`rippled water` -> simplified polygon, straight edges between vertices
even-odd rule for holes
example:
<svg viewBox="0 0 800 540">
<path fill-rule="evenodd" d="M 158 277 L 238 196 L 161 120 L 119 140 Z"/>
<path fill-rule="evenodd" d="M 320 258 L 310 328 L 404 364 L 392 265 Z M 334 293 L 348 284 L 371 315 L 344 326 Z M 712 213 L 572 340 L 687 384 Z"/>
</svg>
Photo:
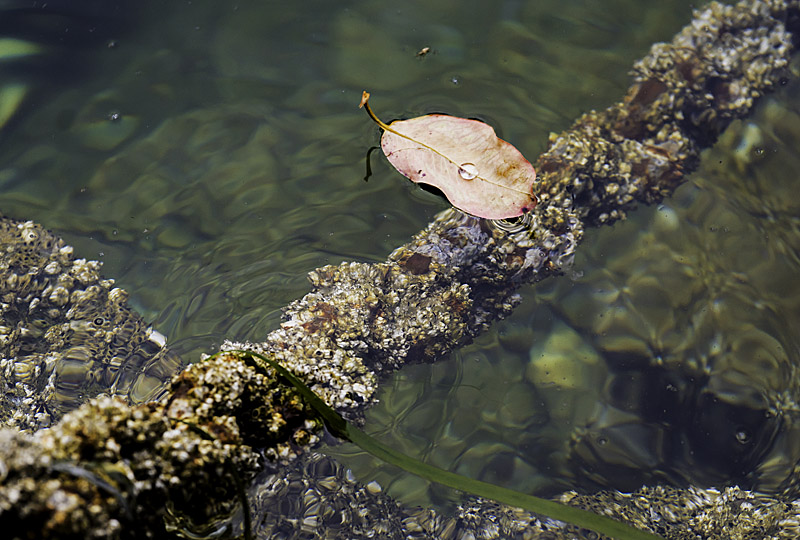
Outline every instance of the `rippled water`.
<svg viewBox="0 0 800 540">
<path fill-rule="evenodd" d="M 307 292 L 306 271 L 343 260 L 379 261 L 428 222 L 446 203 L 406 182 L 373 152 L 371 179 L 364 183 L 366 151 L 379 140 L 376 128 L 357 107 L 362 88 L 372 91 L 372 106 L 383 119 L 441 112 L 484 119 L 532 160 L 544 147 L 549 132 L 564 130 L 579 113 L 618 100 L 628 83 L 627 70 L 652 42 L 668 39 L 690 18 L 691 2 L 575 1 L 277 2 L 49 2 L 51 8 L 2 14 L 0 31 L 41 45 L 40 53 L 0 60 L 4 77 L 3 104 L 25 95 L 16 114 L 0 131 L 0 210 L 14 218 L 35 220 L 63 235 L 81 256 L 105 261 L 105 272 L 131 293 L 132 303 L 185 356 L 214 350 L 223 338 L 258 341 L 278 324 L 281 306 Z M 782 439 L 770 407 L 798 366 L 800 210 L 792 189 L 800 172 L 798 91 L 790 87 L 764 106 L 756 119 L 734 126 L 717 149 L 706 154 L 702 171 L 661 207 L 641 209 L 628 222 L 588 234 L 575 265 L 575 275 L 524 288 L 522 307 L 473 345 L 434 366 L 409 366 L 385 385 L 381 404 L 370 413 L 368 427 L 387 442 L 448 469 L 543 494 L 574 485 L 631 488 L 650 480 L 759 483 L 752 470 L 768 457 L 789 463 L 797 450 Z M 363 479 L 377 478 L 388 492 L 412 504 L 442 503 L 453 495 L 382 466 L 346 446 L 334 449 Z"/>
</svg>

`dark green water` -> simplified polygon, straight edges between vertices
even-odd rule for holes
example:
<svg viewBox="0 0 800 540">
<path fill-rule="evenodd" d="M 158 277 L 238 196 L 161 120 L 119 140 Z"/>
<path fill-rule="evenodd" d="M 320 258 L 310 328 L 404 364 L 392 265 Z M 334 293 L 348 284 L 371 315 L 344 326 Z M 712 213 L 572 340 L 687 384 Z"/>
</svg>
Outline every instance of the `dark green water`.
<svg viewBox="0 0 800 540">
<path fill-rule="evenodd" d="M 47 30 L 24 32 L 22 38 L 42 43 L 42 53 L 2 64 L 29 90 L 16 116 L 4 127 L 0 151 L 2 211 L 11 216 L 36 220 L 66 236 L 86 257 L 103 259 L 107 273 L 133 294 L 135 306 L 183 351 L 211 350 L 223 337 L 256 340 L 276 325 L 279 308 L 306 291 L 305 273 L 317 266 L 346 259 L 381 260 L 446 204 L 402 181 L 379 156 L 373 156 L 375 175 L 364 184 L 364 154 L 377 140 L 378 131 L 356 107 L 364 87 L 373 92 L 373 106 L 385 119 L 437 111 L 486 119 L 531 158 L 543 149 L 548 132 L 563 129 L 579 112 L 608 103 L 623 91 L 630 63 L 655 39 L 668 38 L 689 16 L 686 2 L 677 2 L 655 13 L 632 2 L 583 8 L 580 3 L 470 2 L 407 2 L 401 7 L 386 2 L 306 3 L 193 1 L 176 3 L 148 2 L 101 9 L 91 2 L 64 3 L 65 16 L 33 13 L 21 21 Z M 415 55 L 425 45 L 433 49 L 424 59 Z M 83 39 L 63 40 L 79 32 Z"/>
<path fill-rule="evenodd" d="M 39 54 L 0 60 L 5 88 L 17 87 L 25 98 L 0 133 L 0 211 L 15 218 L 35 220 L 65 236 L 79 255 L 104 261 L 106 274 L 131 293 L 132 303 L 187 358 L 216 350 L 223 339 L 259 341 L 279 323 L 280 308 L 307 292 L 306 272 L 345 260 L 379 261 L 427 223 L 447 203 L 404 181 L 378 154 L 372 154 L 373 176 L 364 183 L 365 153 L 379 140 L 376 128 L 357 107 L 362 89 L 371 90 L 373 108 L 384 119 L 440 112 L 484 119 L 533 161 L 552 131 L 564 130 L 578 114 L 619 100 L 627 86 L 630 66 L 653 42 L 668 39 L 690 20 L 692 2 L 576 1 L 228 2 L 63 3 L 23 16 L 0 30 L 42 47 Z M 521 308 L 473 345 L 434 366 L 410 366 L 386 383 L 381 404 L 369 415 L 368 426 L 386 441 L 441 466 L 527 491 L 547 492 L 579 485 L 634 488 L 644 480 L 757 482 L 751 473 L 772 448 L 774 432 L 747 414 L 767 408 L 758 398 L 782 392 L 798 361 L 800 210 L 791 195 L 800 167 L 797 91 L 789 89 L 764 106 L 754 122 L 737 124 L 678 195 L 659 208 L 642 209 L 629 222 L 589 234 L 570 276 L 524 289 Z M 332 451 L 347 458 L 360 478 L 378 480 L 388 492 L 413 505 L 440 502 L 453 496 L 375 463 L 346 446 Z M 671 385 L 688 396 L 675 406 L 663 395 Z M 648 410 L 644 396 L 657 396 L 663 412 Z M 792 461 L 794 448 L 779 449 L 776 460 Z M 737 388 L 758 396 L 742 406 Z M 721 424 L 719 437 L 704 427 Z M 736 456 L 719 464 L 716 455 Z"/>
</svg>

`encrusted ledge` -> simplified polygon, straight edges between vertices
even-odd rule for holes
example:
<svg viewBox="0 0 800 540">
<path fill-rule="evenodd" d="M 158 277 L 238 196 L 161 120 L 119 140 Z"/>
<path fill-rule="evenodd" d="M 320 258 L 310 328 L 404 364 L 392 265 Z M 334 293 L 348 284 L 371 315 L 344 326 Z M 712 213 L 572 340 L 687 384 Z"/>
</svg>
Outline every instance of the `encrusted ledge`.
<svg viewBox="0 0 800 540">
<path fill-rule="evenodd" d="M 799 1 L 755 0 L 728 7 L 716 3 L 696 13 L 693 21 L 669 44 L 658 44 L 634 68 L 634 82 L 623 101 L 601 112 L 588 112 L 563 134 L 551 138 L 549 150 L 537 161 L 539 206 L 520 223 L 492 223 L 448 210 L 382 264 L 345 263 L 311 272 L 312 292 L 287 307 L 283 324 L 261 344 L 226 344 L 226 348 L 244 346 L 270 354 L 302 378 L 333 406 L 353 419 L 373 400 L 377 376 L 411 361 L 430 361 L 466 342 L 515 307 L 517 286 L 561 272 L 569 265 L 585 228 L 618 221 L 638 203 L 653 203 L 670 194 L 698 164 L 700 150 L 710 145 L 732 120 L 748 114 L 757 98 L 776 87 L 785 78 L 800 19 Z M 51 430 L 29 435 L 5 430 L 0 437 L 0 525 L 9 531 L 38 530 L 42 538 L 136 537 L 163 534 L 165 517 L 170 525 L 206 534 L 235 512 L 239 501 L 232 469 L 244 483 L 318 440 L 319 427 L 293 392 L 277 386 L 272 377 L 230 354 L 196 364 L 174 379 L 164 401 L 135 407 L 111 398 L 96 399 L 68 415 Z M 46 336 L 81 298 L 56 294 L 45 287 L 20 301 L 19 283 L 9 275 L 41 277 L 49 272 L 26 259 L 0 267 L 4 346 L 13 346 L 28 335 L 21 330 L 47 298 L 53 319 L 33 337 Z M 736 495 L 719 498 L 720 509 L 701 526 L 690 519 L 661 533 L 677 539 L 707 533 L 726 537 L 726 505 L 742 506 Z M 559 526 L 530 517 L 528 528 L 557 539 Z M 52 362 L 71 358 L 58 340 L 54 341 Z M 21 348 L 5 367 L 7 377 L 24 356 Z M 36 226 L 5 221 L 6 230 L 24 231 Z M 640 521 L 626 511 L 619 513 L 644 527 L 654 526 L 644 517 Z M 4 246 L 3 258 L 19 249 L 13 242 Z M 477 524 L 481 512 L 464 511 Z M 105 294 L 112 303 L 118 295 L 112 288 Z M 605 509 L 612 499 L 600 497 L 596 499 Z M 496 524 L 497 535 L 512 534 Z M 644 505 L 638 505 L 649 516 L 656 515 Z M 777 535 L 795 534 L 785 527 Z"/>
</svg>

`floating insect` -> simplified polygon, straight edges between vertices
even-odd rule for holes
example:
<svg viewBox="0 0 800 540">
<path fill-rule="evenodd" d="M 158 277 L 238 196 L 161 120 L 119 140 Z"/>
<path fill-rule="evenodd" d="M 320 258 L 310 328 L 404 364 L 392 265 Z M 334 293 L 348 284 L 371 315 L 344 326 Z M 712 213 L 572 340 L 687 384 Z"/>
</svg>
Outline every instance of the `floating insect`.
<svg viewBox="0 0 800 540">
<path fill-rule="evenodd" d="M 418 58 L 423 58 L 433 50 L 430 47 L 426 46 L 421 49 L 417 52 L 415 56 Z"/>
</svg>

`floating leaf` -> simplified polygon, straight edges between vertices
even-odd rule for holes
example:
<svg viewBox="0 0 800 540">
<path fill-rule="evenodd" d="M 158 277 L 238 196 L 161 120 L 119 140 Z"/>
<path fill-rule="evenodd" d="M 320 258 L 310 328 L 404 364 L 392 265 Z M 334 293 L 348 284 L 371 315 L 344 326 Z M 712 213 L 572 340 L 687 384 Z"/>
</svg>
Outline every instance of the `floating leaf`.
<svg viewBox="0 0 800 540">
<path fill-rule="evenodd" d="M 393 122 L 387 125 L 375 116 L 368 104 L 370 95 L 364 90 L 360 105 L 384 131 L 381 140 L 381 147 L 391 164 L 402 174 L 414 182 L 430 184 L 441 190 L 454 207 L 478 217 L 493 219 L 503 219 L 517 217 L 531 210 L 537 201 L 532 192 L 536 174 L 533 167 L 514 146 L 497 137 L 492 127 L 480 121 L 446 115 L 434 114 Z"/>
</svg>

